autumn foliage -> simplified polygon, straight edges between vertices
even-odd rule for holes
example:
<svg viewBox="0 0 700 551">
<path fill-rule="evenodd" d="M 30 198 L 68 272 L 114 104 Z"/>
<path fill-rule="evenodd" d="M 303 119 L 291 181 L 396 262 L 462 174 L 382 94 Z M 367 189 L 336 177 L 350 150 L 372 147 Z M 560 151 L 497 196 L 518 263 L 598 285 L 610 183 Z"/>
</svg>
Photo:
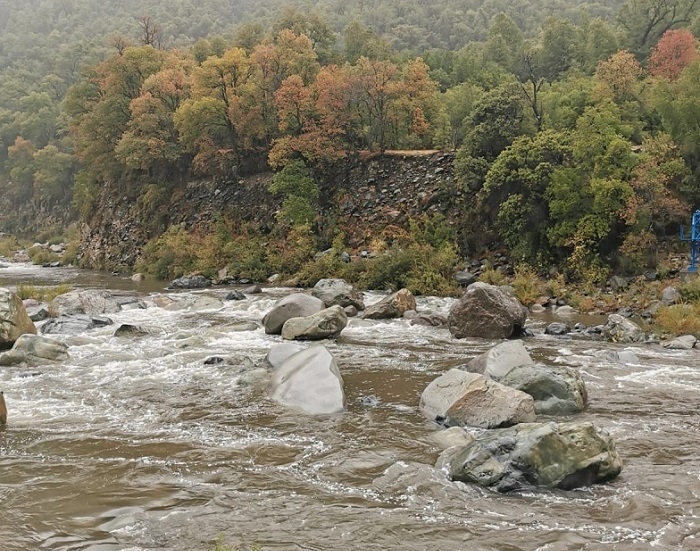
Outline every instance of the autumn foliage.
<svg viewBox="0 0 700 551">
<path fill-rule="evenodd" d="M 661 38 L 652 52 L 649 62 L 649 72 L 656 77 L 661 77 L 671 81 L 676 81 L 682 72 L 692 61 L 696 60 L 700 57 L 697 50 L 697 41 L 691 32 L 686 29 L 668 30 Z"/>
</svg>

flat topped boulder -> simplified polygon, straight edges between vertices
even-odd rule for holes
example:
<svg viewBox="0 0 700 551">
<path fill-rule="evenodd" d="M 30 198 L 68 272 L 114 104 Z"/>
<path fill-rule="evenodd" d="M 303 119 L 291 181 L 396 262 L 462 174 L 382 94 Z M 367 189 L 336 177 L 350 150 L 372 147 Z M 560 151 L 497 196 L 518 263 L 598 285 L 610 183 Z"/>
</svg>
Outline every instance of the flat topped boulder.
<svg viewBox="0 0 700 551">
<path fill-rule="evenodd" d="M 103 290 L 82 290 L 80 291 L 71 291 L 55 297 L 51 304 L 51 309 L 59 315 L 72 315 L 85 314 L 89 316 L 99 316 L 104 314 L 117 313 L 123 309 L 118 299 L 113 296 L 110 292 Z"/>
<path fill-rule="evenodd" d="M 0 348 L 9 348 L 22 334 L 36 334 L 36 327 L 30 318 L 21 299 L 16 294 L 5 288 L 0 288 Z"/>
<path fill-rule="evenodd" d="M 479 374 L 471 373 L 457 369 L 451 369 L 430 383 L 421 396 L 419 408 L 425 417 L 445 426 L 470 426 L 484 428 L 504 427 L 524 422 L 531 422 L 535 420 L 534 402 L 532 397 L 527 394 L 500 384 Z"/>
<path fill-rule="evenodd" d="M 302 293 L 293 293 L 278 300 L 270 311 L 262 319 L 266 334 L 280 334 L 286 321 L 293 318 L 310 316 L 319 312 L 325 308 L 323 301 L 315 297 Z"/>
<path fill-rule="evenodd" d="M 452 480 L 476 484 L 505 492 L 535 487 L 556 488 L 566 490 L 611 480 L 621 473 L 623 464 L 610 435 L 590 422 L 551 423 L 522 423 L 510 428 L 487 431 L 470 443 L 449 449 L 442 453 L 436 466 L 444 470 Z"/>
<path fill-rule="evenodd" d="M 401 318 L 407 311 L 416 310 L 416 303 L 415 298 L 409 290 L 404 288 L 388 296 L 376 303 L 366 308 L 362 317 L 365 319 L 384 319 Z"/>
<path fill-rule="evenodd" d="M 453 336 L 457 338 L 479 337 L 493 339 L 504 339 L 516 337 L 523 332 L 527 315 L 527 311 L 517 298 L 500 288 L 486 283 L 478 282 L 470 285 L 465 293 L 452 307 L 448 315 L 448 327 Z"/>
<path fill-rule="evenodd" d="M 323 345 L 316 345 L 292 354 L 281 360 L 272 375 L 272 398 L 281 405 L 313 415 L 338 413 L 344 411 L 345 405 L 344 383 L 337 364 L 330 352 Z"/>
</svg>

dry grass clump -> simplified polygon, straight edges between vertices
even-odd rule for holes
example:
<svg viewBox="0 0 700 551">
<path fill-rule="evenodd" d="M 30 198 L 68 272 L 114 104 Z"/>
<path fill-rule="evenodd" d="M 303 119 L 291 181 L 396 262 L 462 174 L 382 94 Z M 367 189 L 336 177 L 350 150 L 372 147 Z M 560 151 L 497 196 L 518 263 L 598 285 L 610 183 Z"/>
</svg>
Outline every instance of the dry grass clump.
<svg viewBox="0 0 700 551">
<path fill-rule="evenodd" d="M 654 317 L 654 324 L 655 328 L 658 333 L 671 335 L 675 336 L 691 334 L 700 338 L 700 304 L 683 303 L 659 308 Z"/>
<path fill-rule="evenodd" d="M 28 299 L 34 299 L 43 302 L 50 302 L 57 296 L 70 292 L 73 288 L 69 285 L 65 284 L 61 284 L 54 286 L 36 286 L 29 284 L 20 284 L 17 288 L 16 293 L 19 298 L 23 300 Z"/>
</svg>

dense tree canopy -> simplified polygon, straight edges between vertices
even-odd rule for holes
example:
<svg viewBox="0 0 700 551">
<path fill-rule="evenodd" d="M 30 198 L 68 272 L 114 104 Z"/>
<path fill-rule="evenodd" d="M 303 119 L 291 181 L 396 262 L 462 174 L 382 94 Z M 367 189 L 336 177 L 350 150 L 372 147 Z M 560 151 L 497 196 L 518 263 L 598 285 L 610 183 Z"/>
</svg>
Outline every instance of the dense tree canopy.
<svg viewBox="0 0 700 551">
<path fill-rule="evenodd" d="M 643 234 L 647 249 L 700 201 L 700 87 L 700 63 L 694 29 L 700 28 L 699 0 L 605 0 L 583 3 L 540 0 L 522 3 L 440 0 L 430 3 L 411 1 L 316 0 L 289 5 L 273 0 L 231 2 L 208 0 L 196 5 L 185 1 L 28 0 L 22 3 L 0 0 L 0 191 L 8 201 L 48 206 L 73 198 L 83 216 L 88 216 L 96 193 L 106 183 L 131 198 L 171 188 L 195 176 L 235 181 L 237 175 L 266 166 L 295 172 L 289 182 L 306 182 L 299 171 L 359 150 L 444 148 L 457 149 L 456 171 L 463 192 L 478 195 L 478 205 L 497 239 L 533 265 L 568 259 L 571 272 L 584 277 L 609 260 L 612 251 L 640 251 L 631 236 Z"/>
</svg>

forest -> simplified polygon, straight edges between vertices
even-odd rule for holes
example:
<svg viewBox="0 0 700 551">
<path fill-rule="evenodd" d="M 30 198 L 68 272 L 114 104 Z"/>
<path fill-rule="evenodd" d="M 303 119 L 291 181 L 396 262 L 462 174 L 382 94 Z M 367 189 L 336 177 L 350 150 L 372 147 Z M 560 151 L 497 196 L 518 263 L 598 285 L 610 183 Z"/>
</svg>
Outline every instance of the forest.
<svg viewBox="0 0 700 551">
<path fill-rule="evenodd" d="M 659 247 L 700 204 L 700 75 L 698 0 L 610 0 L 596 3 L 535 0 L 529 2 L 433 0 L 324 0 L 296 3 L 206 0 L 195 5 L 187 0 L 155 1 L 0 0 L 0 193 L 7 207 L 0 226 L 11 232 L 14 211 L 29 203 L 39 210 L 69 203 L 87 222 L 106 183 L 134 202 L 159 202 L 184 182 L 199 179 L 235 180 L 237 176 L 268 168 L 276 171 L 272 191 L 286 197 L 279 221 L 282 233 L 305 227 L 313 234 L 317 188 L 313 171 L 352 152 L 400 149 L 454 150 L 459 189 L 445 191 L 471 200 L 463 207 L 488 235 L 466 236 L 473 250 L 498 242 L 513 259 L 540 271 L 559 265 L 572 279 L 600 281 L 613 269 L 634 274 L 658 263 Z M 310 254 L 342 236 L 340 230 L 309 247 Z"/>
</svg>

